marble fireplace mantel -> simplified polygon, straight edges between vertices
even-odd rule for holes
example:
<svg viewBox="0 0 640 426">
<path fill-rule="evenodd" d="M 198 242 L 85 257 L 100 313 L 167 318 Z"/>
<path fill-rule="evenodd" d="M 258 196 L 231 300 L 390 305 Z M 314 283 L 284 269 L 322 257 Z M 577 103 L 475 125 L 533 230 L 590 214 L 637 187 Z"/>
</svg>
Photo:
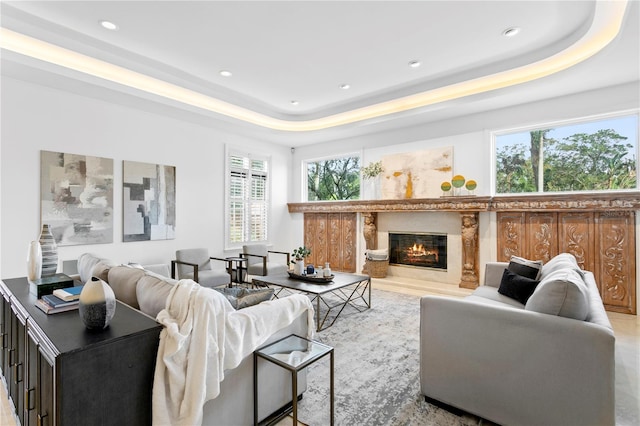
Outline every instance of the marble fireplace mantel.
<svg viewBox="0 0 640 426">
<path fill-rule="evenodd" d="M 421 199 L 358 200 L 348 201 L 325 201 L 288 204 L 289 213 L 361 213 L 366 214 L 371 224 L 376 227 L 377 213 L 410 212 L 459 212 L 461 221 L 462 255 L 462 270 L 460 288 L 476 288 L 479 284 L 478 245 L 479 237 L 479 212 L 538 212 L 542 211 L 555 212 L 606 212 L 640 210 L 640 191 L 579 194 L 567 194 L 495 196 L 457 196 Z M 370 233 L 371 229 L 365 231 Z"/>
</svg>

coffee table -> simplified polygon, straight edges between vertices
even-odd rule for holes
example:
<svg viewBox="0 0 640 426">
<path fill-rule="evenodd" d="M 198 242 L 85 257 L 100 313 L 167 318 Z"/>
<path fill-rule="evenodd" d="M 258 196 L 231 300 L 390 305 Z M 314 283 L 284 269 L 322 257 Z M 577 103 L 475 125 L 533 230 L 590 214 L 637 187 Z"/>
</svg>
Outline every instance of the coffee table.
<svg viewBox="0 0 640 426">
<path fill-rule="evenodd" d="M 371 307 L 371 280 L 370 276 L 335 272 L 333 280 L 326 283 L 309 282 L 302 279 L 292 278 L 287 274 L 272 275 L 253 278 L 251 283 L 255 286 L 279 287 L 274 294 L 277 299 L 283 291 L 287 290 L 311 295 L 311 301 L 316 303 L 316 330 L 320 331 L 333 325 L 344 309 L 348 305 L 361 312 Z M 337 314 L 329 324 L 325 326 L 330 313 L 338 309 Z M 321 316 L 321 305 L 327 311 Z"/>
</svg>

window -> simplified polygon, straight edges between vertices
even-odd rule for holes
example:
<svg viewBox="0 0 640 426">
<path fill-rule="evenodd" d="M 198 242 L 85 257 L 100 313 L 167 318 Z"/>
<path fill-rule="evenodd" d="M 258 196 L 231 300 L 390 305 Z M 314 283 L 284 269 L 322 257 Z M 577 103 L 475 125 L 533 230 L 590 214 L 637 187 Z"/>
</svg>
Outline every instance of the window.
<svg viewBox="0 0 640 426">
<path fill-rule="evenodd" d="M 251 242 L 266 242 L 268 238 L 268 219 L 269 203 L 268 176 L 269 164 L 267 159 L 254 157 L 249 154 L 242 154 L 234 152 L 228 155 L 227 174 L 228 178 L 227 217 L 227 245 L 231 247 Z"/>
<path fill-rule="evenodd" d="M 637 189 L 636 169 L 638 140 L 638 114 L 620 116 L 614 116 L 564 125 L 544 126 L 512 133 L 494 134 L 496 152 L 496 194 L 547 192 L 594 191 Z"/>
<path fill-rule="evenodd" d="M 308 182 L 307 189 L 307 201 L 335 200 L 344 200 L 359 199 L 360 195 L 360 160 L 359 156 L 347 156 L 310 162 L 306 163 L 307 178 Z"/>
</svg>

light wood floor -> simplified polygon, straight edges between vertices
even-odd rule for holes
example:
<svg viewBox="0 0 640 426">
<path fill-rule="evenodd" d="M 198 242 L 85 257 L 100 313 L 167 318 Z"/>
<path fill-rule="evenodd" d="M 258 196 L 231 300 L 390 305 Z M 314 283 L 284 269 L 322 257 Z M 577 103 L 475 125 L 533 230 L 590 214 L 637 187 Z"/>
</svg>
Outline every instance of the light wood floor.
<svg viewBox="0 0 640 426">
<path fill-rule="evenodd" d="M 613 326 L 616 337 L 616 425 L 621 426 L 635 426 L 640 425 L 640 394 L 639 390 L 640 376 L 640 317 L 636 316 L 613 313 L 607 313 Z M 384 279 L 373 279 L 373 288 L 420 296 L 428 294 L 461 297 L 470 294 L 471 290 L 461 289 L 454 285 L 427 282 L 402 278 L 389 277 Z M 6 390 L 3 384 L 0 384 L 0 425 L 7 426 L 15 426 L 16 422 L 10 408 Z"/>
</svg>

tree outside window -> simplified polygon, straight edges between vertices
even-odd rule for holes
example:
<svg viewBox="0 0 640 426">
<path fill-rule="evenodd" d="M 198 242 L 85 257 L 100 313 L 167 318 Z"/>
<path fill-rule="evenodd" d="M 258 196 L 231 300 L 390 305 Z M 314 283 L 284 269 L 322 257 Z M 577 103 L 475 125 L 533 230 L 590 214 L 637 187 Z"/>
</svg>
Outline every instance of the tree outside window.
<svg viewBox="0 0 640 426">
<path fill-rule="evenodd" d="M 346 200 L 359 199 L 360 195 L 360 158 L 357 156 L 350 156 L 312 162 L 307 162 L 306 166 L 307 174 L 307 201 L 313 201 L 336 200 Z"/>
<path fill-rule="evenodd" d="M 636 157 L 638 137 L 638 114 L 562 126 L 542 128 L 522 132 L 496 135 L 496 193 L 568 192 L 573 191 L 599 191 L 633 189 L 637 188 L 636 165 Z"/>
</svg>

